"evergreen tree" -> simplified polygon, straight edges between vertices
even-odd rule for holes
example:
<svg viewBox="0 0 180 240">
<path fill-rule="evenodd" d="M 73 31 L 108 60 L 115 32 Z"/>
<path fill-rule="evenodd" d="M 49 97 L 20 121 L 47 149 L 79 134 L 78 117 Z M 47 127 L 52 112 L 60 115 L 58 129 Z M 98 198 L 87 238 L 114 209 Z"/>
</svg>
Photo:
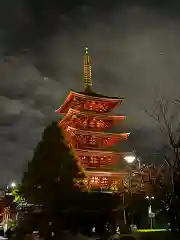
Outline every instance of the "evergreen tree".
<svg viewBox="0 0 180 240">
<path fill-rule="evenodd" d="M 32 203 L 40 203 L 46 205 L 50 205 L 57 201 L 61 200 L 65 198 L 69 195 L 71 195 L 80 190 L 79 185 L 77 187 L 77 183 L 85 177 L 85 176 L 78 164 L 72 152 L 66 143 L 62 131 L 58 126 L 56 122 L 53 122 L 52 124 L 46 127 L 43 133 L 42 139 L 38 144 L 34 152 L 33 160 L 28 163 L 28 168 L 23 177 L 22 184 L 22 190 L 27 200 Z"/>
</svg>

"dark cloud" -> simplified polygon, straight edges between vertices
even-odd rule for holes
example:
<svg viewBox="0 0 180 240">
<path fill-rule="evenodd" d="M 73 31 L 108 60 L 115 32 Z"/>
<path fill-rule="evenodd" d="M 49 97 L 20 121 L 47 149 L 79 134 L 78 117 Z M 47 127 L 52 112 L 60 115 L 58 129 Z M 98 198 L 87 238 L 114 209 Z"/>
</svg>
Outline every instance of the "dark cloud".
<svg viewBox="0 0 180 240">
<path fill-rule="evenodd" d="M 180 31 L 179 6 L 174 4 L 173 1 L 157 5 L 154 1 L 143 1 L 135 4 L 135 1 L 108 1 L 96 1 L 90 5 L 84 1 L 44 1 L 5 0 L 0 2 L 0 108 L 1 112 L 0 121 L 0 186 L 14 179 L 19 180 L 28 160 L 32 158 L 32 152 L 40 138 L 42 130 L 48 123 L 56 118 L 54 111 L 64 100 L 70 88 L 82 91 L 83 87 L 83 49 L 84 45 L 89 45 L 93 66 L 93 86 L 95 91 L 112 96 L 124 96 L 125 100 L 121 107 L 116 112 L 128 115 L 127 121 L 122 126 L 116 128 L 116 130 L 126 129 L 132 133 L 127 149 L 135 148 L 144 161 L 159 161 L 161 150 L 162 139 L 157 132 L 157 126 L 151 118 L 145 114 L 144 110 L 151 107 L 154 100 L 163 96 L 172 99 L 179 95 L 180 53 L 179 39 Z"/>
</svg>

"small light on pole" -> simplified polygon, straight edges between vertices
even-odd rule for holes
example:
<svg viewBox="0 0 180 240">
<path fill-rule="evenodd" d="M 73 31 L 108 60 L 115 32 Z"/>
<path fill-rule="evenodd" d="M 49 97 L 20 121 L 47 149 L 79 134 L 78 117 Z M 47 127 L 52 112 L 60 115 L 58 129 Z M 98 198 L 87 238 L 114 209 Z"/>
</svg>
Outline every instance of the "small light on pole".
<svg viewBox="0 0 180 240">
<path fill-rule="evenodd" d="M 146 196 L 146 199 L 150 200 L 154 200 L 155 197 L 153 196 Z"/>
</svg>

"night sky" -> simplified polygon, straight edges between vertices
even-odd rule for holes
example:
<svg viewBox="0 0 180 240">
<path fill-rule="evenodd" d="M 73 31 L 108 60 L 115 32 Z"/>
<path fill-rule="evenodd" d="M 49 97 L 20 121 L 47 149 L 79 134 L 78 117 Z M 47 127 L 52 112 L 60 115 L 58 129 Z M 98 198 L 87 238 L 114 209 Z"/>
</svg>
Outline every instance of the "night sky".
<svg viewBox="0 0 180 240">
<path fill-rule="evenodd" d="M 128 146 L 129 150 L 135 148 L 139 156 L 146 162 L 162 162 L 162 140 L 156 123 L 145 113 L 145 109 L 150 109 L 154 101 L 162 97 L 169 99 L 178 98 L 180 94 L 179 90 L 180 62 L 180 5 L 175 4 L 173 0 L 169 1 L 132 1 L 109 0 L 83 1 L 68 0 L 64 1 L 52 0 L 0 0 L 0 7 L 0 187 L 12 180 L 20 180 L 28 161 L 32 159 L 33 149 L 41 138 L 41 134 L 45 126 L 57 118 L 53 111 L 62 104 L 71 88 L 79 91 L 83 91 L 83 56 L 84 46 L 88 46 L 92 60 L 93 78 L 93 87 L 94 91 L 110 96 L 122 96 L 126 98 L 123 104 L 115 113 L 128 115 L 127 122 L 123 126 L 127 131 L 132 133 Z M 121 126 L 115 130 L 121 130 Z"/>
</svg>

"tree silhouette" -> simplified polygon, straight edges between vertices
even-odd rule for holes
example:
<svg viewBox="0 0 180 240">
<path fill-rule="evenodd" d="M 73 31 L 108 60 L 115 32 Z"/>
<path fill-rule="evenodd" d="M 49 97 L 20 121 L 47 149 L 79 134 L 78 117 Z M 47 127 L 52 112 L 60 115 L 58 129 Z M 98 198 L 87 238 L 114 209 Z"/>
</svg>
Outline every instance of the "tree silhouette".
<svg viewBox="0 0 180 240">
<path fill-rule="evenodd" d="M 169 175 L 171 183 L 171 190 L 173 194 L 176 190 L 175 188 L 175 184 L 179 177 L 180 161 L 180 151 L 179 153 L 180 145 L 180 108 L 179 101 L 177 100 L 170 101 L 166 99 L 162 98 L 161 100 L 155 101 L 153 106 L 151 110 L 146 112 L 150 116 L 158 123 L 160 131 L 165 141 L 163 146 L 164 154 L 165 161 L 168 167 L 169 171 Z"/>
<path fill-rule="evenodd" d="M 78 164 L 72 152 L 69 148 L 65 141 L 62 130 L 58 126 L 56 122 L 54 122 L 46 127 L 42 135 L 42 140 L 40 141 L 35 149 L 33 159 L 28 164 L 28 170 L 24 173 L 22 181 L 22 190 L 28 202 L 35 203 L 40 203 L 46 205 L 52 204 L 54 202 L 66 197 L 66 196 L 71 195 L 80 190 L 76 183 L 81 180 L 85 177 L 85 176 L 82 170 Z"/>
<path fill-rule="evenodd" d="M 57 123 L 53 122 L 52 124 L 46 127 L 42 135 L 42 138 L 35 149 L 32 161 L 29 162 L 27 170 L 24 174 L 22 181 L 21 191 L 29 203 L 42 204 L 45 208 L 41 216 L 41 220 L 37 220 L 37 224 L 42 226 L 40 228 L 43 232 L 42 236 L 46 239 L 45 235 L 48 233 L 48 222 L 52 222 L 53 231 L 57 233 L 61 231 L 60 229 L 70 229 L 74 231 L 90 232 L 93 225 L 96 225 L 100 232 L 104 231 L 105 222 L 114 222 L 114 215 L 113 211 L 119 203 L 119 196 L 115 196 L 113 197 L 108 194 L 88 192 L 83 183 L 85 179 L 85 175 L 65 141 L 62 130 L 58 128 Z M 47 239 L 50 239 L 48 235 Z"/>
</svg>

